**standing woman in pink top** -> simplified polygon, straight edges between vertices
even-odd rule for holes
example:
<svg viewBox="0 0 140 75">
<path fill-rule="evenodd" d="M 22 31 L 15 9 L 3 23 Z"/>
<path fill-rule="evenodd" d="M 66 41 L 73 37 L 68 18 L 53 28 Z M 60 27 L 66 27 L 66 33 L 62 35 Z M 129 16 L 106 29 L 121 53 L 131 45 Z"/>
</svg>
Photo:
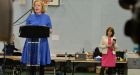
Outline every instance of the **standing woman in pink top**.
<svg viewBox="0 0 140 75">
<path fill-rule="evenodd" d="M 104 72 L 105 68 L 108 68 L 108 75 L 112 75 L 112 70 L 114 66 L 115 68 L 116 64 L 116 53 L 115 55 L 116 52 L 115 51 L 117 48 L 116 38 L 114 37 L 115 31 L 114 33 L 114 28 L 110 27 L 108 27 L 106 31 L 106 36 L 103 36 L 101 40 L 101 46 L 100 44 L 102 54 L 101 65 L 102 67 L 101 68 L 100 75 L 104 75 Z"/>
</svg>

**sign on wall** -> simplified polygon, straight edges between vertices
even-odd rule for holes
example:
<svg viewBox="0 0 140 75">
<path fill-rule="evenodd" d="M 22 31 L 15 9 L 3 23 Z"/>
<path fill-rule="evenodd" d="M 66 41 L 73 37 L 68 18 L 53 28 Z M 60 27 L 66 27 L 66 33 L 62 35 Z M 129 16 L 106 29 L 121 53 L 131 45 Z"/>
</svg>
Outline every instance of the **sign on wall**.
<svg viewBox="0 0 140 75">
<path fill-rule="evenodd" d="M 60 4 L 60 0 L 41 0 L 46 4 L 44 5 L 53 6 L 59 6 Z"/>
</svg>

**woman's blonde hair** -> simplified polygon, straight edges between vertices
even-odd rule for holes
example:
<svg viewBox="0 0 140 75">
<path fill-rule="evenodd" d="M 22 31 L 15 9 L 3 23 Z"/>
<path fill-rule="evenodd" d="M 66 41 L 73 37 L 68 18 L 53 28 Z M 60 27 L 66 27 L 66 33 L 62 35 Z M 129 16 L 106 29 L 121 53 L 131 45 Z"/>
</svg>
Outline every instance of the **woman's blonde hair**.
<svg viewBox="0 0 140 75">
<path fill-rule="evenodd" d="M 33 10 L 35 14 L 35 9 L 34 11 L 35 8 L 34 7 L 36 2 L 40 2 L 42 7 L 41 12 L 41 13 L 45 13 L 46 9 L 45 11 L 45 6 L 43 1 L 41 0 L 35 0 L 33 3 Z"/>
</svg>

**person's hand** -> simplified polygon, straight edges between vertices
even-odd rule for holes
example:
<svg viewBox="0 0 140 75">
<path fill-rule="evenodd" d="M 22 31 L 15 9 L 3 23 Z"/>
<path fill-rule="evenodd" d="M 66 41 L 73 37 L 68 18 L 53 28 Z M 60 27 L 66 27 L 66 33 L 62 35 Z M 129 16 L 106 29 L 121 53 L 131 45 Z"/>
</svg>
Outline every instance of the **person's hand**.
<svg viewBox="0 0 140 75">
<path fill-rule="evenodd" d="M 114 43 L 111 43 L 113 44 L 106 46 L 109 48 L 114 48 Z"/>
</svg>

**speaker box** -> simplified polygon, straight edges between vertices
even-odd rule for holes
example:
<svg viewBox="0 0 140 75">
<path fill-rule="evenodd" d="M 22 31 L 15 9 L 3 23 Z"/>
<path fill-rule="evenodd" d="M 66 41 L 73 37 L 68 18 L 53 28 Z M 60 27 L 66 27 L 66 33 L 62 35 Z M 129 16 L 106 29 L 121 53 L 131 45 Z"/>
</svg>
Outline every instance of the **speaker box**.
<svg viewBox="0 0 140 75">
<path fill-rule="evenodd" d="M 12 26 L 12 0 L 0 0 L 0 41 L 9 41 L 11 36 Z"/>
</svg>

